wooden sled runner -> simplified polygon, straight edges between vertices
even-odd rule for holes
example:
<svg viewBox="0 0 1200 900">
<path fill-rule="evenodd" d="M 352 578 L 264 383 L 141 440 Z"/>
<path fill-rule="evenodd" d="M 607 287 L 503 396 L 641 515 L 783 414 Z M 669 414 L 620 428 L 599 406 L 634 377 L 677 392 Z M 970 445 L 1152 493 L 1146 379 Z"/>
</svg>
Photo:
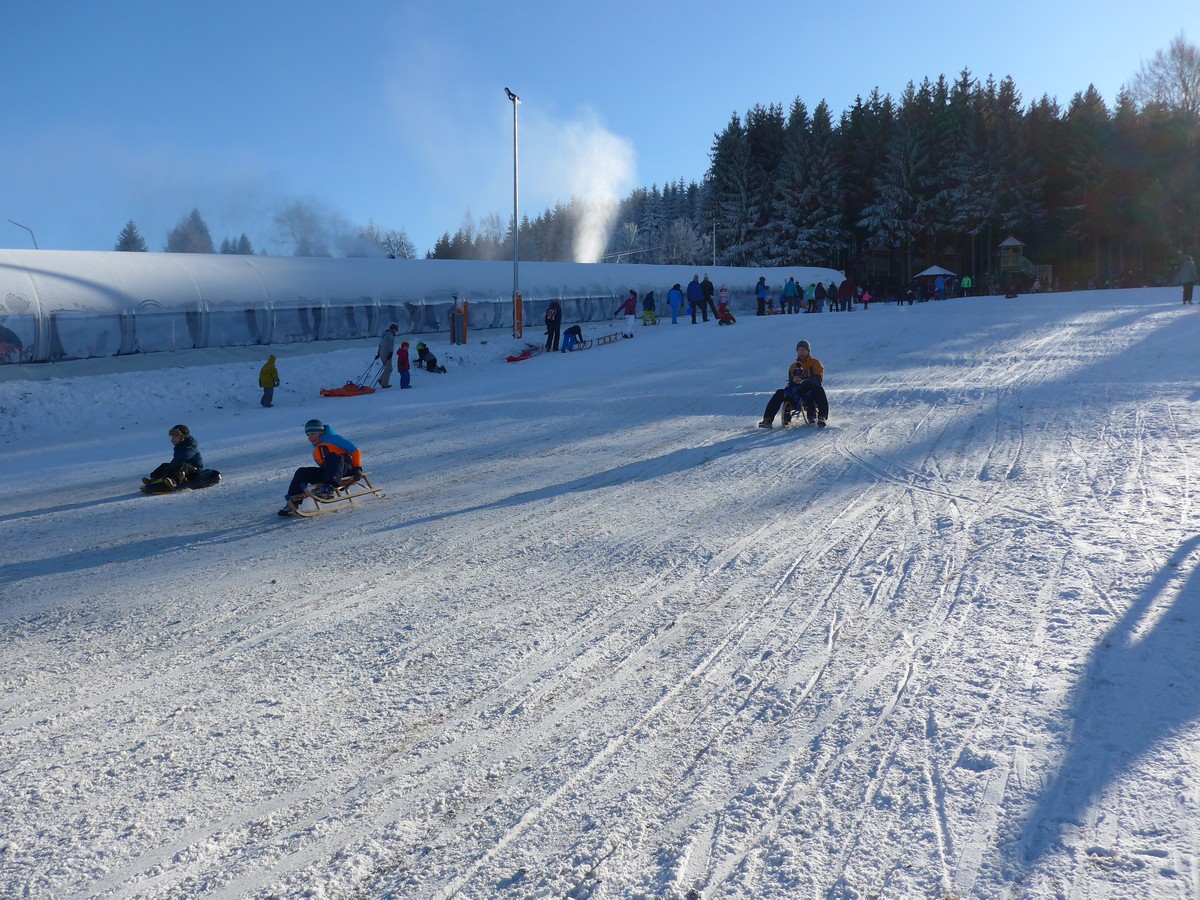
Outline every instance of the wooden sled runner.
<svg viewBox="0 0 1200 900">
<path fill-rule="evenodd" d="M 382 491 L 371 483 L 366 473 L 362 472 L 356 477 L 352 475 L 344 477 L 334 496 L 328 499 L 319 498 L 310 490 L 305 492 L 298 501 L 292 498 L 288 498 L 287 507 L 293 512 L 303 517 L 312 517 L 318 515 L 324 507 L 345 503 L 352 503 L 355 499 L 370 495 L 382 496 Z"/>
</svg>

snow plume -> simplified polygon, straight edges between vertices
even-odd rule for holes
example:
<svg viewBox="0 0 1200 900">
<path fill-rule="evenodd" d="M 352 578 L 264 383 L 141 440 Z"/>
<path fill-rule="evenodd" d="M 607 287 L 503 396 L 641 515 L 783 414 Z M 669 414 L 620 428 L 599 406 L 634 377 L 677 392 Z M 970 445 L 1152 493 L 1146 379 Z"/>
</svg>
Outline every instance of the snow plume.
<svg viewBox="0 0 1200 900">
<path fill-rule="evenodd" d="M 574 201 L 579 213 L 573 244 L 573 261 L 581 263 L 598 262 L 605 249 L 618 208 L 620 196 L 632 188 L 635 165 L 635 153 L 631 142 L 610 132 L 593 119 L 568 123 L 539 122 L 532 138 L 544 139 L 543 145 L 535 151 L 539 165 L 534 176 L 540 182 L 532 193 L 552 196 L 557 200 L 568 194 Z"/>
</svg>

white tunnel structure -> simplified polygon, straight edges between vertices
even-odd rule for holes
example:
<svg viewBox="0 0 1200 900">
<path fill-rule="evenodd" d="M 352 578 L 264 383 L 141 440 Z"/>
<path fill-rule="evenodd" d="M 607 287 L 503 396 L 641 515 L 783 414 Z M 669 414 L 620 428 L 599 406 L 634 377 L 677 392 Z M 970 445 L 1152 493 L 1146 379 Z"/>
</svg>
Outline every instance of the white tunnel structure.
<svg viewBox="0 0 1200 900">
<path fill-rule="evenodd" d="M 457 299 L 468 302 L 470 329 L 513 327 L 512 262 L 422 260 L 300 258 L 228 255 L 26 250 L 0 250 L 0 362 L 40 362 L 188 349 L 374 337 L 395 321 L 403 333 L 428 334 L 449 330 L 449 313 Z M 766 276 L 772 297 L 777 297 L 790 276 L 803 288 L 814 282 L 841 284 L 843 273 L 823 267 L 758 268 L 521 262 L 519 266 L 523 327 L 540 330 L 546 307 L 553 298 L 563 303 L 564 323 L 607 320 L 632 288 L 642 297 L 654 290 L 659 315 L 666 309 L 666 293 L 676 282 L 685 288 L 694 275 L 707 275 L 717 288 L 727 285 L 734 314 L 754 309 L 754 288 L 760 276 Z"/>
</svg>

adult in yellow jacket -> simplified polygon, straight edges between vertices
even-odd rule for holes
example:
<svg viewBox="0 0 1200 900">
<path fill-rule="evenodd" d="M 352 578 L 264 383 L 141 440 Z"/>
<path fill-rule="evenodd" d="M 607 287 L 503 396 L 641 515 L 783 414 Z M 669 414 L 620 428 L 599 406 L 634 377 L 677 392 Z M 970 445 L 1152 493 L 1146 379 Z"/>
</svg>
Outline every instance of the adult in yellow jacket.
<svg viewBox="0 0 1200 900">
<path fill-rule="evenodd" d="M 829 411 L 828 399 L 823 387 L 824 368 L 820 361 L 811 355 L 811 349 L 808 341 L 802 340 L 796 345 L 797 358 L 789 368 L 787 386 L 776 391 L 769 400 L 759 427 L 766 429 L 772 429 L 774 420 L 785 400 L 790 400 L 797 415 L 802 408 L 808 423 L 826 427 Z M 788 418 L 785 413 L 784 425 L 788 425 Z"/>
<path fill-rule="evenodd" d="M 269 355 L 267 362 L 260 370 L 259 385 L 264 390 L 260 402 L 261 406 L 268 408 L 273 406 L 273 397 L 274 389 L 280 386 L 280 378 L 275 363 L 276 359 L 275 355 Z"/>
</svg>

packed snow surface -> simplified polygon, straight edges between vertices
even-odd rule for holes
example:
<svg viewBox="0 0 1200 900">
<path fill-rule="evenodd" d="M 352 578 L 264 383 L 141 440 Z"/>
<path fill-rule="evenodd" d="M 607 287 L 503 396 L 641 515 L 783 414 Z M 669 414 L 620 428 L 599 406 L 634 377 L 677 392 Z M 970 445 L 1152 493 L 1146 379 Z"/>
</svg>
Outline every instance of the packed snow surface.
<svg viewBox="0 0 1200 900">
<path fill-rule="evenodd" d="M 82 362 L 0 373 L 0 586 L 0 896 L 27 897 L 600 898 L 1193 897 L 1200 895 L 1200 607 L 1198 313 L 1165 289 L 959 300 L 840 313 L 638 328 L 633 341 L 506 364 L 520 340 L 478 332 L 464 348 L 431 342 L 449 373 L 413 372 L 413 388 L 342 400 L 317 395 L 365 370 L 375 344 L 274 346 L 284 383 L 271 410 L 258 407 L 257 373 L 267 349 Z M 310 463 L 303 423 L 319 416 L 362 447 L 368 472 L 385 493 L 302 521 L 275 516 L 293 468 Z M 831 427 L 762 431 L 755 426 L 803 337 L 826 366 Z M 170 455 L 168 427 L 187 423 L 224 481 L 211 490 L 141 496 L 139 478 Z M 584 324 L 589 338 L 620 326 Z"/>
</svg>

